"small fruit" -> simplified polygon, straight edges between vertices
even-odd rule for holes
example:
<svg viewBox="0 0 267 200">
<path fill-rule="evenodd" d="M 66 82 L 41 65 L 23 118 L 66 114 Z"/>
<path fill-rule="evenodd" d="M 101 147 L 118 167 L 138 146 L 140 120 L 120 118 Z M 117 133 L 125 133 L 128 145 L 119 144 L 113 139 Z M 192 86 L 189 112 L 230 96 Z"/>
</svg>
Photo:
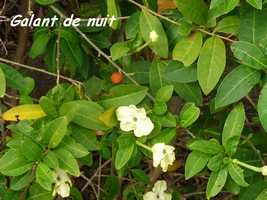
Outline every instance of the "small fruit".
<svg viewBox="0 0 267 200">
<path fill-rule="evenodd" d="M 113 72 L 111 76 L 111 80 L 113 84 L 118 84 L 122 82 L 123 81 L 124 75 L 120 72 Z"/>
</svg>

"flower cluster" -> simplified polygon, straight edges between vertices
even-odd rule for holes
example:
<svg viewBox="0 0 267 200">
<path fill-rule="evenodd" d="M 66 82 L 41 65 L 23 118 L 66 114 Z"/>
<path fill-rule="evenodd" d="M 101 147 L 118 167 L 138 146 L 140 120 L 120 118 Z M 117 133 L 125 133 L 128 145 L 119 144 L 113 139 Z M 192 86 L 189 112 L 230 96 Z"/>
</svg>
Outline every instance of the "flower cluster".
<svg viewBox="0 0 267 200">
<path fill-rule="evenodd" d="M 54 197 L 57 194 L 64 198 L 68 197 L 70 194 L 70 188 L 72 185 L 71 181 L 69 177 L 65 171 L 61 169 L 57 169 L 55 173 L 55 184 L 53 194 Z"/>
<path fill-rule="evenodd" d="M 148 192 L 143 195 L 143 200 L 171 200 L 172 198 L 171 194 L 166 192 L 167 188 L 167 184 L 166 181 L 162 180 L 155 182 L 153 189 L 151 190 L 153 191 Z"/>
<path fill-rule="evenodd" d="M 120 122 L 120 129 L 126 132 L 133 131 L 136 137 L 140 137 L 149 135 L 152 131 L 154 127 L 154 125 L 150 119 L 150 118 L 146 116 L 146 112 L 144 108 L 138 108 L 134 105 L 129 105 L 131 106 L 123 106 L 119 107 L 116 111 L 117 118 Z"/>
</svg>

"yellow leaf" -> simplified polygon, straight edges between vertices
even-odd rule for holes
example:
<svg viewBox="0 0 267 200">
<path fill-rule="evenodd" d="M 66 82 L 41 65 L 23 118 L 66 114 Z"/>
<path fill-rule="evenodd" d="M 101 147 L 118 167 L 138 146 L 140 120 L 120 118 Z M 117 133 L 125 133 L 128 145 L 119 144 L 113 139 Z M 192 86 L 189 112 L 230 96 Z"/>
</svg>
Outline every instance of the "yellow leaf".
<svg viewBox="0 0 267 200">
<path fill-rule="evenodd" d="M 116 126 L 117 122 L 115 114 L 115 108 L 113 107 L 111 108 L 110 108 L 104 112 L 99 116 L 99 120 L 103 122 L 106 126 L 111 128 L 115 126 Z"/>
<path fill-rule="evenodd" d="M 41 118 L 45 116 L 47 116 L 46 115 L 39 104 L 29 104 L 25 105 L 22 105 L 14 107 L 3 113 L 2 118 L 6 121 L 10 121 L 27 120 L 31 120 Z"/>
</svg>

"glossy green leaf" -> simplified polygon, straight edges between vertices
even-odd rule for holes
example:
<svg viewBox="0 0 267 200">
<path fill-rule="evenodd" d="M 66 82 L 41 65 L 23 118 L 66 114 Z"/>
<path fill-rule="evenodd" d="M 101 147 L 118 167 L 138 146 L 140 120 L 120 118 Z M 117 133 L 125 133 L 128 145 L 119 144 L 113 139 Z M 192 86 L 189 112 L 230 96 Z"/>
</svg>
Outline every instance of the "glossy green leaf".
<svg viewBox="0 0 267 200">
<path fill-rule="evenodd" d="M 267 23 L 266 19 L 267 15 L 267 6 L 264 6 L 262 10 L 258 10 L 247 4 L 242 4 L 241 8 L 240 9 L 240 29 L 239 40 L 242 41 L 246 41 L 258 45 L 262 39 L 263 40 L 265 38 L 267 31 Z"/>
<path fill-rule="evenodd" d="M 261 11 L 262 7 L 262 0 L 246 0 L 250 5 L 257 9 L 260 9 Z"/>
<path fill-rule="evenodd" d="M 156 96 L 156 100 L 160 102 L 168 102 L 172 96 L 174 88 L 172 85 L 168 85 L 164 86 L 158 90 Z"/>
<path fill-rule="evenodd" d="M 25 157 L 16 150 L 14 149 L 9 149 L 0 159 L 0 172 L 5 175 L 8 176 L 18 176 L 23 174 L 31 169 L 33 165 L 34 164 L 30 162 L 25 159 Z"/>
<path fill-rule="evenodd" d="M 164 80 L 164 75 L 166 68 L 166 66 L 161 62 L 153 62 L 150 67 L 149 78 L 150 88 L 153 94 L 155 93 L 162 87 L 166 84 Z"/>
<path fill-rule="evenodd" d="M 106 0 L 107 8 L 107 14 L 110 16 L 120 17 L 120 9 L 118 5 L 116 0 Z M 112 25 L 112 27 L 111 25 L 112 29 L 118 29 L 121 23 L 120 24 L 120 20 L 115 20 Z"/>
<path fill-rule="evenodd" d="M 253 87 L 260 81 L 260 74 L 258 71 L 245 66 L 241 65 L 228 74 L 221 83 L 217 91 L 217 93 L 215 99 L 215 108 L 218 109 L 238 101 L 248 94 Z"/>
<path fill-rule="evenodd" d="M 179 116 L 179 125 L 184 128 L 186 128 L 193 124 L 198 118 L 200 114 L 200 109 L 193 103 L 186 103 L 181 110 Z"/>
<path fill-rule="evenodd" d="M 143 10 L 140 15 L 140 22 L 139 20 L 141 34 L 145 42 L 149 43 L 149 47 L 157 54 L 161 57 L 166 58 L 168 57 L 168 40 L 165 32 L 163 28 L 161 23 L 158 18 L 154 16 L 147 12 L 148 11 Z M 156 41 L 152 42 L 150 36 L 151 32 L 153 32 L 154 31 L 158 36 L 158 37 Z"/>
<path fill-rule="evenodd" d="M 232 110 L 228 116 L 224 125 L 222 136 L 222 143 L 224 147 L 227 154 L 231 156 L 236 152 L 244 125 L 245 121 L 245 112 L 244 107 L 242 103 L 240 103 Z"/>
<path fill-rule="evenodd" d="M 222 19 L 222 20 L 218 22 L 217 26 L 216 26 L 214 31 L 233 35 L 238 35 L 240 26 L 240 18 L 237 16 L 228 16 Z"/>
<path fill-rule="evenodd" d="M 42 188 L 39 184 L 35 183 L 33 184 L 32 184 L 29 190 L 29 198 L 27 199 L 32 200 L 53 200 L 52 192 L 46 190 Z"/>
<path fill-rule="evenodd" d="M 109 98 L 103 99 L 105 100 L 101 100 L 98 102 L 106 108 L 123 106 L 127 106 L 132 104 L 136 105 L 140 103 L 145 97 L 148 89 L 146 87 L 133 85 L 131 84 L 128 85 L 124 84 L 120 84 L 122 85 L 114 86 L 114 87 L 110 89 L 109 94 L 110 94 Z"/>
<path fill-rule="evenodd" d="M 14 177 L 11 179 L 10 188 L 13 190 L 18 191 L 24 188 L 29 185 L 34 178 L 35 177 L 33 177 L 31 172 L 29 172 L 25 174 L 20 176 Z"/>
<path fill-rule="evenodd" d="M 19 148 L 20 152 L 27 160 L 32 161 L 37 161 L 42 155 L 42 147 L 35 141 L 29 137 L 25 136 L 26 137 L 22 137 L 20 141 L 20 146 Z"/>
<path fill-rule="evenodd" d="M 225 184 L 227 179 L 228 172 L 226 168 L 224 168 L 217 172 L 212 172 L 209 178 L 207 187 L 206 192 L 207 199 L 211 199 L 210 198 L 215 196 L 221 191 Z"/>
<path fill-rule="evenodd" d="M 181 67 L 177 69 L 169 71 L 165 73 L 164 78 L 165 80 L 171 83 L 177 82 L 180 83 L 187 83 L 196 82 L 197 80 L 197 70 L 195 66 L 193 65 L 194 66 L 186 67 Z"/>
<path fill-rule="evenodd" d="M 261 91 L 258 102 L 257 109 L 260 121 L 262 125 L 266 132 L 267 130 L 267 84 L 265 84 Z"/>
<path fill-rule="evenodd" d="M 267 60 L 264 55 L 262 51 L 255 45 L 247 42 L 239 41 L 232 44 L 231 48 L 235 57 L 241 61 L 241 63 L 250 67 L 257 69 L 266 69 L 267 67 Z"/>
<path fill-rule="evenodd" d="M 178 9 L 183 15 L 184 16 L 193 22 L 197 24 L 205 24 L 207 19 L 208 12 L 208 8 L 204 1 L 202 0 L 176 0 L 176 4 Z"/>
<path fill-rule="evenodd" d="M 80 174 L 79 166 L 76 160 L 70 152 L 63 148 L 59 148 L 54 151 L 55 152 L 58 159 L 60 168 L 64 169 L 65 170 L 70 174 L 77 177 L 81 175 Z"/>
<path fill-rule="evenodd" d="M 45 190 L 51 191 L 52 189 L 52 184 L 55 180 L 54 179 L 54 174 L 47 165 L 43 163 L 39 163 L 36 169 L 36 182 L 42 186 Z"/>
<path fill-rule="evenodd" d="M 122 57 L 127 55 L 130 50 L 129 46 L 128 48 L 128 43 L 126 42 L 118 42 L 113 45 L 112 46 L 110 49 L 112 60 L 114 60 L 114 61 Z"/>
<path fill-rule="evenodd" d="M 267 189 L 263 190 L 257 197 L 256 200 L 263 200 L 267 199 Z"/>
<path fill-rule="evenodd" d="M 119 170 L 123 168 L 127 163 L 130 160 L 135 148 L 135 140 L 132 134 L 123 134 L 117 139 L 118 145 L 118 150 L 116 154 L 115 162 L 115 166 L 117 170 Z"/>
<path fill-rule="evenodd" d="M 205 95 L 207 95 L 214 89 L 218 82 L 221 76 L 224 71 L 226 63 L 226 52 L 224 42 L 219 38 L 214 36 L 208 39 L 207 39 L 202 48 L 200 54 L 198 61 L 197 68 L 198 80 L 201 88 Z"/>
<path fill-rule="evenodd" d="M 89 154 L 89 152 L 84 146 L 79 143 L 78 144 L 75 140 L 68 136 L 69 137 L 65 137 L 62 142 L 61 146 L 65 149 L 72 153 L 72 155 L 76 158 L 81 158 Z"/>
<path fill-rule="evenodd" d="M 191 35 L 191 36 L 181 40 L 178 42 L 173 50 L 173 59 L 183 62 L 183 63 L 185 66 L 189 66 L 198 58 L 202 45 L 202 34 L 199 32 L 197 32 Z"/>
<path fill-rule="evenodd" d="M 229 174 L 234 181 L 239 185 L 243 187 L 247 187 L 248 185 L 249 184 L 245 181 L 244 176 L 244 170 L 237 165 L 232 163 L 232 162 L 227 166 Z"/>
<path fill-rule="evenodd" d="M 104 110 L 100 105 L 94 102 L 90 101 L 80 100 L 76 100 L 78 101 L 74 101 L 68 102 L 64 104 L 60 107 L 60 113 L 62 116 L 66 116 L 68 120 L 85 128 L 87 128 L 93 130 L 106 130 L 107 128 L 98 118 L 103 112 Z"/>
<path fill-rule="evenodd" d="M 66 117 L 61 117 L 52 121 L 49 125 L 49 126 L 46 131 L 46 135 L 48 135 L 50 133 L 51 135 L 48 146 L 48 148 L 54 148 L 58 146 L 64 137 L 67 132 L 68 121 Z"/>
<path fill-rule="evenodd" d="M 125 31 L 126 37 L 127 39 L 131 39 L 135 38 L 138 33 L 139 29 L 139 22 L 140 12 L 135 12 L 135 13 L 131 15 L 129 19 L 127 21 L 125 27 Z"/>
<path fill-rule="evenodd" d="M 196 140 L 187 145 L 188 148 L 193 151 L 198 151 L 207 154 L 213 155 L 224 152 L 222 146 L 217 142 L 219 141 L 210 140 L 206 140 L 198 139 L 200 140 Z"/>
<path fill-rule="evenodd" d="M 176 92 L 180 97 L 189 102 L 193 102 L 197 105 L 202 105 L 203 99 L 201 90 L 197 83 L 181 83 L 175 82 L 173 83 L 172 83 L 174 87 L 175 92 Z"/>
<path fill-rule="evenodd" d="M 43 33 L 38 34 L 34 39 L 32 46 L 29 52 L 29 56 L 33 59 L 34 59 L 41 55 L 45 53 L 47 46 L 48 43 L 50 39 L 50 34 L 46 32 L 41 32 Z"/>
<path fill-rule="evenodd" d="M 208 155 L 197 151 L 192 151 L 188 156 L 186 160 L 185 167 L 185 176 L 186 180 L 187 180 L 194 176 L 204 169 L 208 161 L 209 157 Z"/>
</svg>

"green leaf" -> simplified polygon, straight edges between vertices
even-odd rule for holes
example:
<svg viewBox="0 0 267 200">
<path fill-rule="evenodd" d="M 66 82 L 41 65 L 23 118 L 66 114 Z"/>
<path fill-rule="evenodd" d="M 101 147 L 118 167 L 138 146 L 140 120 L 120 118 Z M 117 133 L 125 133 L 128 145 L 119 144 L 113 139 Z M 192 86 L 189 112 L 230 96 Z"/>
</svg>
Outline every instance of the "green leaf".
<svg viewBox="0 0 267 200">
<path fill-rule="evenodd" d="M 178 82 L 179 83 L 187 83 L 196 82 L 197 80 L 197 70 L 195 66 L 191 66 L 189 67 L 180 67 L 177 69 L 166 72 L 164 76 L 164 79 L 169 82 L 172 83 Z"/>
<path fill-rule="evenodd" d="M 200 114 L 200 109 L 197 107 L 196 107 L 194 103 L 186 103 L 181 110 L 179 116 L 179 123 L 181 127 L 186 128 L 193 124 L 198 118 Z"/>
<path fill-rule="evenodd" d="M 143 10 L 140 15 L 140 17 L 139 21 L 141 34 L 146 43 L 148 43 L 150 48 L 152 49 L 154 53 L 158 54 L 160 57 L 167 58 L 168 56 L 168 40 L 165 32 L 163 28 L 161 23 L 158 18 L 154 16 L 147 12 L 148 11 Z M 150 34 L 153 30 L 158 36 L 158 38 L 156 41 L 152 42 L 150 38 Z"/>
<path fill-rule="evenodd" d="M 27 199 L 32 200 L 52 200 L 54 199 L 51 192 L 44 189 L 38 184 L 37 183 L 33 183 L 35 184 L 31 185 L 29 194 L 29 198 Z"/>
<path fill-rule="evenodd" d="M 132 169 L 131 171 L 134 179 L 140 182 L 142 182 L 148 184 L 149 182 L 149 177 L 143 170 L 137 169 Z"/>
<path fill-rule="evenodd" d="M 258 113 L 260 121 L 262 125 L 262 126 L 267 133 L 267 82 L 262 89 L 259 97 L 257 108 Z"/>
<path fill-rule="evenodd" d="M 210 140 L 206 140 L 198 139 L 200 140 L 196 140 L 191 143 L 187 145 L 188 148 L 193 151 L 198 151 L 207 154 L 213 155 L 224 152 L 222 146 L 217 142 L 219 141 Z"/>
<path fill-rule="evenodd" d="M 168 85 L 164 86 L 158 90 L 156 96 L 156 100 L 159 102 L 168 102 L 172 96 L 174 88 L 172 85 Z"/>
<path fill-rule="evenodd" d="M 107 200 L 112 200 L 116 199 L 116 198 L 120 191 L 120 185 L 119 178 L 116 176 L 108 176 L 105 181 L 104 188 L 103 188 L 105 192 L 104 194 L 104 198 L 102 199 Z"/>
<path fill-rule="evenodd" d="M 45 190 L 51 191 L 52 189 L 52 184 L 55 180 L 54 179 L 54 173 L 50 170 L 48 166 L 43 163 L 39 163 L 36 169 L 36 182 L 42 186 Z"/>
<path fill-rule="evenodd" d="M 254 8 L 247 4 L 242 4 L 241 8 L 240 9 L 240 29 L 239 40 L 241 41 L 245 41 L 258 45 L 262 39 L 263 41 L 266 36 L 267 30 L 267 19 L 266 21 L 267 13 L 267 8 L 265 5 L 262 10 L 258 10 Z"/>
<path fill-rule="evenodd" d="M 17 90 L 19 91 L 21 95 L 27 95 L 31 93 L 34 87 L 34 79 L 33 79 L 29 77 L 25 77 L 12 67 L 8 65 L 1 63 L 0 64 L 0 69 L 4 72 L 7 86 Z"/>
<path fill-rule="evenodd" d="M 116 0 L 106 0 L 107 8 L 107 14 L 110 16 L 115 16 L 116 18 L 120 17 L 120 10 L 118 4 Z M 120 24 L 120 20 L 115 20 L 112 25 L 112 27 L 111 25 L 112 29 L 116 29 L 114 30 L 118 29 L 121 23 Z"/>
<path fill-rule="evenodd" d="M 168 128 L 161 130 L 161 132 L 157 135 L 154 137 L 153 138 L 151 141 L 152 144 L 161 143 L 170 144 L 174 139 L 177 135 L 176 130 L 176 128 Z"/>
<path fill-rule="evenodd" d="M 228 105 L 238 101 L 247 95 L 250 91 L 260 80 L 261 75 L 258 71 L 245 66 L 241 65 L 228 74 L 221 83 L 217 91 L 217 93 L 215 99 L 215 109 L 221 108 Z"/>
<path fill-rule="evenodd" d="M 256 200 L 263 200 L 267 199 L 267 189 L 265 189 L 257 196 Z"/>
<path fill-rule="evenodd" d="M 146 87 L 133 85 L 129 84 L 129 85 L 124 84 L 120 84 L 120 85 L 114 87 L 110 89 L 109 94 L 110 94 L 109 98 L 102 100 L 101 100 L 98 102 L 106 108 L 122 106 L 127 106 L 132 104 L 135 105 L 139 104 L 145 97 L 148 89 Z"/>
<path fill-rule="evenodd" d="M 237 16 L 228 16 L 219 21 L 218 23 L 214 30 L 215 32 L 219 32 L 233 35 L 237 35 L 239 33 L 240 23 L 240 18 Z"/>
<path fill-rule="evenodd" d="M 178 42 L 175 47 L 173 51 L 173 59 L 183 62 L 183 63 L 185 66 L 189 66 L 198 58 L 202 45 L 202 35 L 200 32 L 196 32 L 189 37 L 183 39 Z"/>
<path fill-rule="evenodd" d="M 40 98 L 39 103 L 42 109 L 46 114 L 50 116 L 55 117 L 59 114 L 58 113 L 56 106 L 54 102 L 51 98 L 44 96 Z"/>
<path fill-rule="evenodd" d="M 216 18 L 220 16 L 228 13 L 234 9 L 234 8 L 238 6 L 239 2 L 239 0 L 215 0 L 211 1 L 210 7 L 208 15 L 208 26 L 210 26 L 212 27 L 216 25 Z"/>
<path fill-rule="evenodd" d="M 200 86 L 205 95 L 207 95 L 214 89 L 218 82 L 221 76 L 224 71 L 226 63 L 226 52 L 224 42 L 219 38 L 214 36 L 208 39 L 207 39 L 202 48 L 200 54 L 197 65 L 197 69 L 198 79 Z"/>
<path fill-rule="evenodd" d="M 209 157 L 208 155 L 197 151 L 192 151 L 188 156 L 186 160 L 185 167 L 185 176 L 186 180 L 187 180 L 194 176 L 204 169 L 209 159 Z"/>
<path fill-rule="evenodd" d="M 230 162 L 227 167 L 228 167 L 228 171 L 232 179 L 239 185 L 243 187 L 247 187 L 248 185 L 249 184 L 245 181 L 244 176 L 243 169 L 238 166 L 239 165 L 234 164 L 231 162 Z"/>
<path fill-rule="evenodd" d="M 232 110 L 228 116 L 224 125 L 222 136 L 222 143 L 228 155 L 231 156 L 236 152 L 244 125 L 245 121 L 245 112 L 244 107 L 242 103 L 240 103 Z"/>
<path fill-rule="evenodd" d="M 248 42 L 240 41 L 236 42 L 234 42 L 231 47 L 232 50 L 235 57 L 239 59 L 243 64 L 256 69 L 266 69 L 267 67 L 267 60 L 264 55 L 262 51 L 255 45 Z"/>
<path fill-rule="evenodd" d="M 61 145 L 62 147 L 72 153 L 72 155 L 76 158 L 81 158 L 89 154 L 89 151 L 82 145 L 78 143 L 73 139 L 70 137 L 68 136 L 64 138 Z"/>
<path fill-rule="evenodd" d="M 50 39 L 50 34 L 46 32 L 41 32 L 43 33 L 37 34 L 37 35 L 34 39 L 32 46 L 29 52 L 29 56 L 33 59 L 34 59 L 41 55 L 45 53 L 47 46 L 48 43 Z"/>
<path fill-rule="evenodd" d="M 205 24 L 207 20 L 208 11 L 208 7 L 207 6 L 203 0 L 176 0 L 176 4 L 178 9 L 182 14 L 184 16 L 193 22 L 197 24 Z"/>
<path fill-rule="evenodd" d="M 48 147 L 52 149 L 53 148 L 57 147 L 60 143 L 64 137 L 67 132 L 68 121 L 66 117 L 60 117 L 54 120 L 49 123 L 44 131 L 43 136 L 45 141 L 48 141 Z"/>
<path fill-rule="evenodd" d="M 56 155 L 53 151 L 49 150 L 46 156 L 45 156 L 43 160 L 44 164 L 46 164 L 49 168 L 56 169 L 59 167 L 59 163 Z"/>
<path fill-rule="evenodd" d="M 149 82 L 149 72 L 151 63 L 147 61 L 140 61 L 136 62 L 132 62 L 124 67 L 125 72 L 131 74 L 131 77 L 137 81 L 138 83 L 143 84 L 148 84 Z M 127 78 L 126 76 L 125 79 L 130 82 Z"/>
<path fill-rule="evenodd" d="M 112 60 L 114 60 L 114 61 L 122 57 L 127 55 L 127 54 L 130 50 L 130 48 L 128 46 L 128 42 L 118 42 L 113 45 L 112 46 L 110 49 Z"/>
<path fill-rule="evenodd" d="M 189 102 L 193 102 L 197 105 L 202 105 L 203 99 L 201 90 L 198 85 L 199 84 L 193 83 L 183 83 L 173 82 L 174 89 L 175 91 L 180 97 Z"/>
<path fill-rule="evenodd" d="M 62 116 L 66 116 L 68 120 L 85 128 L 87 128 L 93 130 L 106 130 L 107 128 L 98 118 L 103 112 L 104 110 L 100 105 L 96 103 L 91 101 L 81 100 L 76 100 L 78 101 L 73 101 L 65 103 L 60 107 L 60 113 Z"/>
<path fill-rule="evenodd" d="M 11 189 L 17 191 L 18 191 L 24 188 L 30 184 L 34 178 L 35 177 L 33 177 L 31 172 L 29 172 L 25 174 L 20 176 L 14 177 L 11 179 L 10 188 Z"/>
<path fill-rule="evenodd" d="M 19 176 L 30 170 L 32 167 L 33 163 L 31 163 L 25 159 L 25 157 L 16 150 L 14 149 L 10 149 L 1 157 L 0 162 L 0 172 L 5 175 L 8 176 Z"/>
<path fill-rule="evenodd" d="M 220 154 L 215 155 L 211 158 L 210 158 L 208 163 L 207 166 L 211 171 L 219 171 L 223 164 L 223 162 L 224 154 L 222 153 L 218 153 Z"/>
<path fill-rule="evenodd" d="M 116 154 L 115 162 L 115 166 L 117 170 L 119 170 L 123 168 L 127 163 L 130 160 L 135 148 L 135 140 L 132 134 L 123 134 L 117 139 L 118 145 L 118 150 Z"/>
<path fill-rule="evenodd" d="M 212 172 L 209 178 L 207 187 L 206 192 L 207 199 L 211 199 L 209 198 L 216 196 L 222 189 L 226 182 L 227 178 L 228 172 L 226 168 L 224 168 L 217 172 Z"/>
<path fill-rule="evenodd" d="M 35 0 L 38 4 L 43 5 L 47 5 L 52 4 L 57 1 L 55 0 Z"/>
<path fill-rule="evenodd" d="M 36 161 L 41 158 L 42 153 L 42 149 L 40 145 L 34 141 L 28 136 L 24 136 L 20 141 L 20 147 L 19 149 L 21 153 L 27 160 L 32 161 Z"/>
<path fill-rule="evenodd" d="M 0 98 L 4 97 L 6 89 L 6 82 L 5 75 L 2 69 L 0 67 Z"/>
<path fill-rule="evenodd" d="M 140 13 L 139 11 L 134 13 L 133 13 L 127 21 L 125 27 L 125 31 L 126 37 L 127 39 L 131 39 L 135 38 L 139 31 L 139 23 Z"/>
<path fill-rule="evenodd" d="M 70 152 L 63 148 L 59 148 L 54 151 L 55 152 L 58 159 L 60 168 L 64 169 L 70 174 L 77 177 L 81 175 L 80 174 L 79 166 L 76 160 Z"/>
<path fill-rule="evenodd" d="M 149 82 L 150 88 L 153 94 L 156 94 L 157 91 L 165 85 L 164 78 L 163 78 L 166 68 L 166 66 L 161 62 L 155 62 L 157 61 L 153 62 L 151 66 L 150 67 L 149 78 Z"/>
<path fill-rule="evenodd" d="M 262 8 L 262 0 L 246 0 L 249 4 L 253 6 L 254 8 L 259 9 L 261 10 Z"/>
</svg>

